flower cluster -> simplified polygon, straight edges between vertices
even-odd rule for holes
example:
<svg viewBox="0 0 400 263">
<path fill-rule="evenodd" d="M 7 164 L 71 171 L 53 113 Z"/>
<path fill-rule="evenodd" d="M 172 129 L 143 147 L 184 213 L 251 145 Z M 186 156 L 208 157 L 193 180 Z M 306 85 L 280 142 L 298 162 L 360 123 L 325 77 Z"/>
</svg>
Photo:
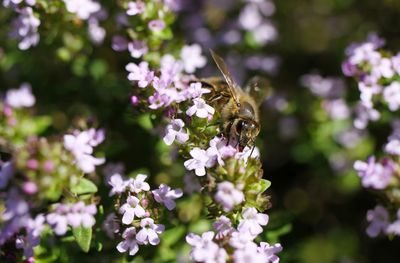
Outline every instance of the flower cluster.
<svg viewBox="0 0 400 263">
<path fill-rule="evenodd" d="M 94 226 L 97 209 L 90 199 L 97 190 L 96 186 L 90 181 L 82 177 L 85 172 L 94 172 L 94 166 L 104 162 L 104 160 L 93 157 L 93 148 L 104 140 L 104 133 L 100 130 L 90 129 L 70 135 L 64 135 L 64 144 L 60 137 L 50 139 L 40 136 L 51 122 L 51 118 L 47 116 L 32 116 L 30 109 L 34 105 L 36 100 L 31 91 L 31 86 L 25 82 L 19 89 L 8 90 L 0 104 L 0 145 L 2 149 L 6 150 L 8 158 L 0 161 L 0 194 L 5 201 L 4 205 L 5 209 L 0 216 L 1 225 L 0 230 L 0 246 L 14 242 L 17 249 L 23 249 L 25 258 L 30 260 L 33 255 L 33 248 L 39 245 L 41 236 L 45 229 L 52 227 L 57 235 L 66 235 L 69 225 L 73 230 L 80 227 L 90 229 Z M 65 194 L 66 192 L 74 194 L 74 200 L 67 200 L 71 197 Z M 62 199 L 64 203 L 54 203 Z"/>
<path fill-rule="evenodd" d="M 112 188 L 110 192 L 110 196 L 115 196 L 123 202 L 117 209 L 116 213 L 111 213 L 105 223 L 104 228 L 107 234 L 112 237 L 118 233 L 122 234 L 123 241 L 119 242 L 116 248 L 121 254 L 126 252 L 133 257 L 139 250 L 139 245 L 158 245 L 160 241 L 159 235 L 164 232 L 164 225 L 155 223 L 161 219 L 159 217 L 162 210 L 161 204 L 168 210 L 172 210 L 176 207 L 175 199 L 180 198 L 183 194 L 180 189 L 172 189 L 165 184 L 161 184 L 158 189 L 150 191 L 150 187 L 146 180 L 147 176 L 143 174 L 139 174 L 134 178 L 125 179 L 117 173 L 111 176 L 108 183 Z"/>
<path fill-rule="evenodd" d="M 248 262 L 267 262 L 275 263 L 279 262 L 279 258 L 275 254 L 283 250 L 280 244 L 271 245 L 263 241 L 258 245 L 254 242 L 255 238 L 262 232 L 262 226 L 268 225 L 268 217 L 266 214 L 258 213 L 255 208 L 250 207 L 243 210 L 242 217 L 236 229 L 231 220 L 225 216 L 221 216 L 213 225 L 215 231 L 209 231 L 202 234 L 201 236 L 191 233 L 186 236 L 187 243 L 193 247 L 190 254 L 192 260 L 199 262 L 232 262 L 227 259 L 231 258 L 233 262 L 241 263 Z"/>
</svg>

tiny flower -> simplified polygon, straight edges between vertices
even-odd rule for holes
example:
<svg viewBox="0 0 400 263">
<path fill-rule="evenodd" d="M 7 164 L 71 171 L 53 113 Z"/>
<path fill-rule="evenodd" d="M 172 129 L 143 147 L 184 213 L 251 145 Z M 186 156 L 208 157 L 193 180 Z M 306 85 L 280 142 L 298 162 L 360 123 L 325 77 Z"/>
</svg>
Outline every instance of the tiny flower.
<svg viewBox="0 0 400 263">
<path fill-rule="evenodd" d="M 112 188 L 109 194 L 109 196 L 112 196 L 116 194 L 120 194 L 125 192 L 128 185 L 126 181 L 124 180 L 120 174 L 115 174 L 111 176 L 108 182 Z"/>
<path fill-rule="evenodd" d="M 28 181 L 29 182 L 24 182 L 23 185 L 22 190 L 23 188 L 23 192 L 29 195 L 33 195 L 33 194 L 37 193 L 38 189 L 37 185 L 36 184 L 36 183 Z"/>
<path fill-rule="evenodd" d="M 133 95 L 132 97 L 131 95 L 131 103 L 133 106 L 137 106 L 139 104 L 139 100 L 138 96 Z"/>
<path fill-rule="evenodd" d="M 126 65 L 126 69 L 129 73 L 128 76 L 128 80 L 137 82 L 140 88 L 144 88 L 148 86 L 152 81 L 154 76 L 154 72 L 150 71 L 149 68 L 148 62 L 142 61 L 138 66 L 134 63 L 130 63 Z"/>
<path fill-rule="evenodd" d="M 205 168 L 208 167 L 209 163 L 209 158 L 205 150 L 204 150 L 197 147 L 190 151 L 190 156 L 191 154 L 192 158 L 184 162 L 184 165 L 187 170 L 195 170 L 195 174 L 198 176 L 204 176 L 206 173 Z"/>
<path fill-rule="evenodd" d="M 180 119 L 175 119 L 171 121 L 171 123 L 166 127 L 165 131 L 166 134 L 163 139 L 166 144 L 171 145 L 176 139 L 179 143 L 183 143 L 185 142 L 189 139 L 189 135 L 187 133 L 183 128 L 185 126 L 184 122 Z"/>
<path fill-rule="evenodd" d="M 227 145 L 227 141 L 225 138 L 221 137 L 215 137 L 209 142 L 210 146 L 207 150 L 207 155 L 212 159 L 217 161 L 219 165 L 223 166 L 225 164 L 224 163 L 223 159 L 234 156 L 237 152 L 237 151 L 233 146 L 229 145 Z"/>
<path fill-rule="evenodd" d="M 93 204 L 87 206 L 81 201 L 80 201 L 70 207 L 70 211 L 68 212 L 67 217 L 68 224 L 75 228 L 82 226 L 86 228 L 90 228 L 95 224 L 95 220 L 94 216 L 97 212 L 96 206 Z"/>
<path fill-rule="evenodd" d="M 269 218 L 267 214 L 259 213 L 258 213 L 256 209 L 252 207 L 245 209 L 242 214 L 243 218 L 240 222 L 238 228 L 239 232 L 248 231 L 251 235 L 256 236 L 261 233 L 262 233 L 263 230 L 261 226 L 263 226 L 267 225 Z"/>
<path fill-rule="evenodd" d="M 141 207 L 139 203 L 140 203 L 139 199 L 133 196 L 128 196 L 126 203 L 121 206 L 118 213 L 123 214 L 122 221 L 122 223 L 128 225 L 132 223 L 135 217 L 135 216 L 140 218 L 145 216 L 145 210 Z"/>
<path fill-rule="evenodd" d="M 190 253 L 191 259 L 197 262 L 212 262 L 221 263 L 226 262 L 227 254 L 225 250 L 221 248 L 214 242 L 213 243 L 214 234 L 212 231 L 204 232 L 201 237 L 193 233 L 189 233 L 186 237 L 186 242 L 193 247 Z"/>
<path fill-rule="evenodd" d="M 265 253 L 261 253 L 256 249 L 258 249 L 256 244 L 252 242 L 251 242 L 247 244 L 244 248 L 235 250 L 233 254 L 234 262 L 237 263 L 258 262 L 269 262 Z"/>
<path fill-rule="evenodd" d="M 279 261 L 279 257 L 274 254 L 281 252 L 282 251 L 282 247 L 281 244 L 277 243 L 278 244 L 271 245 L 265 242 L 260 242 L 260 246 L 258 248 L 258 252 L 263 253 L 265 254 L 267 258 L 267 262 L 276 263 L 280 262 Z"/>
<path fill-rule="evenodd" d="M 128 251 L 129 251 L 129 255 L 132 256 L 136 254 L 138 252 L 139 248 L 138 244 L 136 240 L 136 231 L 135 227 L 129 227 L 123 232 L 122 236 L 124 239 L 124 241 L 122 241 L 118 244 L 116 248 L 120 253 L 124 253 Z"/>
<path fill-rule="evenodd" d="M 389 108 L 391 111 L 395 111 L 399 109 L 400 107 L 400 82 L 392 82 L 390 85 L 384 88 L 383 95 L 384 100 L 388 103 Z"/>
<path fill-rule="evenodd" d="M 14 19 L 11 23 L 12 27 L 12 30 L 10 34 L 11 37 L 19 41 L 18 48 L 22 50 L 26 50 L 33 46 L 35 46 L 39 43 L 40 37 L 38 33 L 38 28 L 41 23 L 39 19 L 35 16 L 31 7 L 24 7 L 15 10 L 19 13 L 18 17 Z"/>
<path fill-rule="evenodd" d="M 110 213 L 106 218 L 103 224 L 103 230 L 106 232 L 107 236 L 113 239 L 115 236 L 115 234 L 119 232 L 120 228 L 119 221 L 115 213 Z"/>
<path fill-rule="evenodd" d="M 127 49 L 128 47 L 128 40 L 124 37 L 120 36 L 116 35 L 118 36 L 113 36 L 112 41 L 112 49 L 116 51 L 123 51 Z"/>
<path fill-rule="evenodd" d="M 34 105 L 36 100 L 34 96 L 31 91 L 31 87 L 29 83 L 24 83 L 18 88 L 20 89 L 12 89 L 7 91 L 5 98 L 5 103 L 10 106 L 14 108 L 31 107 Z"/>
<path fill-rule="evenodd" d="M 101 5 L 98 3 L 91 0 L 63 0 L 66 6 L 67 11 L 76 14 L 79 18 L 83 20 L 87 20 L 91 15 L 101 10 Z"/>
<path fill-rule="evenodd" d="M 150 188 L 149 184 L 145 181 L 147 177 L 147 175 L 142 174 L 138 174 L 135 179 L 130 179 L 129 183 L 129 187 L 131 192 L 138 193 L 142 191 L 149 191 L 150 189 Z"/>
<path fill-rule="evenodd" d="M 165 231 L 164 230 L 164 226 L 160 224 L 154 224 L 154 220 L 150 218 L 145 218 L 141 220 L 140 225 L 142 228 L 137 234 L 136 238 L 139 243 L 142 244 L 146 244 L 150 243 L 152 245 L 157 245 L 160 241 L 158 234 L 160 234 Z"/>
<path fill-rule="evenodd" d="M 190 86 L 184 91 L 186 99 L 192 99 L 200 97 L 204 94 L 210 93 L 211 91 L 210 89 L 204 88 L 203 88 L 201 83 L 199 82 L 194 82 L 196 83 L 191 83 Z"/>
<path fill-rule="evenodd" d="M 389 224 L 386 229 L 386 233 L 391 234 L 400 235 L 400 208 L 397 212 L 397 220 L 396 220 L 392 223 Z M 381 217 L 382 221 L 383 221 L 381 226 L 379 227 L 383 228 L 385 226 L 383 225 L 385 221 L 384 222 L 385 218 L 387 221 L 387 217 L 385 217 L 385 214 L 383 210 L 381 211 L 382 213 Z M 377 228 L 380 226 L 374 226 Z M 380 223 L 375 223 L 378 224 Z"/>
<path fill-rule="evenodd" d="M 194 100 L 193 98 L 194 105 L 189 108 L 186 112 L 186 113 L 188 116 L 192 116 L 195 114 L 197 117 L 202 118 L 207 118 L 209 114 L 213 115 L 215 111 L 210 105 L 206 104 L 206 103 L 203 99 L 199 98 L 195 98 Z"/>
<path fill-rule="evenodd" d="M 200 45 L 196 44 L 194 44 L 190 46 L 186 45 L 182 48 L 181 53 L 180 55 L 184 65 L 184 70 L 188 73 L 194 73 L 197 68 L 201 68 L 205 66 L 207 62 L 206 58 L 205 57 L 201 55 L 201 49 Z"/>
<path fill-rule="evenodd" d="M 234 184 L 228 181 L 225 181 L 217 184 L 217 192 L 214 197 L 215 201 L 222 206 L 223 210 L 227 212 L 231 211 L 234 207 L 234 206 L 239 204 L 243 202 L 244 200 L 244 196 L 243 192 L 237 189 Z"/>
<path fill-rule="evenodd" d="M 375 157 L 371 156 L 373 157 L 368 158 L 367 162 L 357 161 L 354 164 L 354 168 L 358 174 L 361 178 L 362 184 L 365 187 L 369 187 L 375 189 L 383 189 L 387 187 L 391 180 L 393 175 L 393 163 L 389 160 L 384 161 L 386 162 L 378 163 L 375 162 Z"/>
<path fill-rule="evenodd" d="M 0 189 L 2 189 L 6 187 L 8 183 L 8 182 L 14 174 L 15 169 L 13 163 L 11 162 L 4 162 L 6 163 L 2 163 L 0 167 Z"/>
<path fill-rule="evenodd" d="M 225 216 L 222 216 L 218 218 L 218 220 L 213 223 L 213 228 L 217 231 L 216 238 L 217 239 L 222 239 L 227 236 L 234 230 L 231 223 L 230 219 Z"/>
<path fill-rule="evenodd" d="M 391 139 L 385 147 L 385 151 L 390 154 L 397 155 L 399 155 L 400 157 L 400 140 L 396 139 Z"/>
<path fill-rule="evenodd" d="M 145 10 L 145 3 L 140 1 L 135 1 L 137 2 L 128 2 L 128 10 L 126 12 L 127 15 L 131 16 L 135 16 L 135 15 L 143 13 Z"/>
<path fill-rule="evenodd" d="M 165 27 L 165 22 L 162 20 L 159 19 L 155 20 L 151 20 L 148 24 L 149 29 L 155 32 L 158 32 L 164 29 Z"/>
<path fill-rule="evenodd" d="M 173 190 L 168 186 L 164 184 L 161 184 L 158 189 L 152 191 L 155 200 L 159 203 L 161 203 L 165 205 L 168 210 L 171 210 L 175 208 L 176 204 L 174 200 L 181 197 L 183 194 L 181 189 L 177 189 Z"/>
<path fill-rule="evenodd" d="M 389 223 L 389 214 L 387 210 L 382 206 L 381 205 L 377 205 L 373 210 L 368 210 L 367 215 L 367 220 L 370 224 L 366 230 L 368 236 L 372 238 L 378 236 L 378 235 L 381 231 L 385 232 L 387 227 Z"/>
<path fill-rule="evenodd" d="M 191 194 L 195 192 L 200 192 L 201 190 L 201 186 L 198 179 L 196 177 L 193 173 L 186 173 L 184 177 L 184 191 L 189 194 Z"/>
<path fill-rule="evenodd" d="M 148 48 L 145 42 L 143 41 L 135 40 L 135 41 L 128 43 L 128 50 L 133 58 L 139 58 L 146 54 L 148 52 Z"/>
</svg>

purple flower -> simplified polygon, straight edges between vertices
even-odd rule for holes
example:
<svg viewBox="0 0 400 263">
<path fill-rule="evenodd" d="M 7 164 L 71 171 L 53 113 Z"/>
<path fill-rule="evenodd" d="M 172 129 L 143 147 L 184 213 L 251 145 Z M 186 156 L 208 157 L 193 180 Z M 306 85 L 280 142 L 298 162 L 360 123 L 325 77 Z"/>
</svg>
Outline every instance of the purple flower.
<svg viewBox="0 0 400 263">
<path fill-rule="evenodd" d="M 165 27 L 165 22 L 162 20 L 159 19 L 155 20 L 151 20 L 148 24 L 149 29 L 155 32 L 158 32 L 164 29 Z"/>
<path fill-rule="evenodd" d="M 63 235 L 67 232 L 68 228 L 68 223 L 67 218 L 66 216 L 69 211 L 69 207 L 66 205 L 61 204 L 57 204 L 56 207 L 55 211 L 53 213 L 49 213 L 46 217 L 47 222 L 53 227 L 54 231 L 57 235 Z"/>
<path fill-rule="evenodd" d="M 116 194 L 120 194 L 125 192 L 127 188 L 128 184 L 128 182 L 124 180 L 120 174 L 115 174 L 111 176 L 108 182 L 111 187 L 112 185 L 112 188 L 109 194 L 109 196 L 112 196 Z"/>
<path fill-rule="evenodd" d="M 375 74 L 379 77 L 389 78 L 393 77 L 394 73 L 395 73 L 394 70 L 392 66 L 392 61 L 388 58 L 381 58 L 376 65 L 375 64 L 373 68 L 371 74 Z"/>
<path fill-rule="evenodd" d="M 149 191 L 150 189 L 149 183 L 145 182 L 147 175 L 142 174 L 138 174 L 135 179 L 130 179 L 129 184 L 130 191 L 135 193 L 139 193 L 142 191 Z"/>
<path fill-rule="evenodd" d="M 134 63 L 130 63 L 126 65 L 126 70 L 131 73 L 129 73 L 128 76 L 128 80 L 138 82 L 138 86 L 141 88 L 144 88 L 148 86 L 152 81 L 154 76 L 154 72 L 149 70 L 149 66 L 148 62 L 142 61 L 138 66 Z"/>
<path fill-rule="evenodd" d="M 372 156 L 368 158 L 367 162 L 357 161 L 354 164 L 354 168 L 357 172 L 360 177 L 361 177 L 362 185 L 367 188 L 379 189 L 383 189 L 387 187 L 391 180 L 393 176 L 394 164 L 389 160 L 384 160 L 380 163 L 375 163 L 375 158 L 376 157 Z"/>
<path fill-rule="evenodd" d="M 265 21 L 264 23 L 252 30 L 252 34 L 256 42 L 261 45 L 265 45 L 277 39 L 278 35 L 276 27 L 269 21 Z"/>
<path fill-rule="evenodd" d="M 233 254 L 234 262 L 237 263 L 258 262 L 269 262 L 265 253 L 260 253 L 256 244 L 252 242 L 251 242 L 247 244 L 244 248 L 235 250 Z"/>
<path fill-rule="evenodd" d="M 200 45 L 196 44 L 192 44 L 194 45 L 186 45 L 182 48 L 181 53 L 180 55 L 183 62 L 183 66 L 185 71 L 188 73 L 194 73 L 197 68 L 201 68 L 205 66 L 207 62 L 206 58 L 205 57 L 201 55 L 201 49 Z"/>
<path fill-rule="evenodd" d="M 33 11 L 31 7 L 25 7 L 18 10 L 19 16 L 12 21 L 12 31 L 10 34 L 11 37 L 17 39 L 19 42 L 18 47 L 22 50 L 26 50 L 33 46 L 36 46 L 39 42 L 40 37 L 38 33 L 38 28 L 40 24 L 40 20 L 34 16 Z"/>
<path fill-rule="evenodd" d="M 132 16 L 143 13 L 145 10 L 145 3 L 140 1 L 135 1 L 137 2 L 128 2 L 128 10 L 126 12 L 127 15 Z"/>
<path fill-rule="evenodd" d="M 263 253 L 265 254 L 267 258 L 267 262 L 276 263 L 280 262 L 279 261 L 279 257 L 274 254 L 281 252 L 282 251 L 282 247 L 281 244 L 277 243 L 278 244 L 271 245 L 265 242 L 260 242 L 260 246 L 258 248 L 258 252 Z"/>
<path fill-rule="evenodd" d="M 12 89 L 7 91 L 5 98 L 5 103 L 13 108 L 32 107 L 35 103 L 36 100 L 31 90 L 31 85 L 27 83 L 23 83 L 19 88 L 20 89 Z"/>
<path fill-rule="evenodd" d="M 120 253 L 124 253 L 128 251 L 129 251 L 129 255 L 132 256 L 136 254 L 138 252 L 139 248 L 138 244 L 136 240 L 136 231 L 135 227 L 129 227 L 123 232 L 122 236 L 124 239 L 124 241 L 122 241 L 118 244 L 116 248 Z"/>
<path fill-rule="evenodd" d="M 148 48 L 145 42 L 143 41 L 135 40 L 132 42 L 128 43 L 128 50 L 133 58 L 139 58 L 144 55 L 148 52 Z"/>
<path fill-rule="evenodd" d="M 163 225 L 159 224 L 154 224 L 154 220 L 150 218 L 145 218 L 141 220 L 140 225 L 142 228 L 137 234 L 136 239 L 139 243 L 140 244 L 146 244 L 150 243 L 152 245 L 157 245 L 160 241 L 158 234 L 160 234 L 165 231 L 163 230 L 165 229 Z"/>
<path fill-rule="evenodd" d="M 90 228 L 95 224 L 95 220 L 94 216 L 97 212 L 97 207 L 93 204 L 87 206 L 81 201 L 76 203 L 77 204 L 70 205 L 69 210 L 67 215 L 66 215 L 68 223 L 72 228 L 76 228 L 82 225 L 82 226 L 86 228 Z"/>
<path fill-rule="evenodd" d="M 227 212 L 231 211 L 234 207 L 235 206 L 243 202 L 244 200 L 244 195 L 242 191 L 236 188 L 234 184 L 228 181 L 225 181 L 217 184 L 217 192 L 214 197 L 215 201 L 222 206 L 223 210 Z"/>
<path fill-rule="evenodd" d="M 367 215 L 367 220 L 370 224 L 366 230 L 367 233 L 369 237 L 373 238 L 377 236 L 381 231 L 385 232 L 387 227 L 389 223 L 389 214 L 387 210 L 382 206 L 381 205 L 377 205 L 373 210 L 368 210 Z"/>
<path fill-rule="evenodd" d="M 66 8 L 68 12 L 76 14 L 80 19 L 85 20 L 89 19 L 89 17 L 93 14 L 101 10 L 101 5 L 98 3 L 91 0 L 63 0 L 66 6 Z"/>
<path fill-rule="evenodd" d="M 257 236 L 253 235 L 248 231 L 234 231 L 231 233 L 231 237 L 229 241 L 230 246 L 237 249 L 244 249 L 249 247 L 250 246 L 254 247 L 255 248 L 258 246 L 253 242 L 256 237 Z"/>
<path fill-rule="evenodd" d="M 192 99 L 197 98 L 202 96 L 202 94 L 206 94 L 211 92 L 211 90 L 206 88 L 202 88 L 202 84 L 199 82 L 194 82 L 196 83 L 191 83 L 189 87 L 184 91 L 185 97 L 187 99 Z"/>
<path fill-rule="evenodd" d="M 122 221 L 122 223 L 128 225 L 132 223 L 135 218 L 135 216 L 139 218 L 144 217 L 145 215 L 145 211 L 140 205 L 140 200 L 137 198 L 133 196 L 128 196 L 126 203 L 121 206 L 118 213 L 123 214 Z"/>
<path fill-rule="evenodd" d="M 228 218 L 225 216 L 220 216 L 218 219 L 218 220 L 213 223 L 213 228 L 217 231 L 216 238 L 217 239 L 222 239 L 232 233 L 233 230 L 234 232 L 234 228 L 232 227 L 232 223 L 229 218 Z"/>
<path fill-rule="evenodd" d="M 392 223 L 389 224 L 386 229 L 386 233 L 390 234 L 394 234 L 399 236 L 400 234 L 400 208 L 397 212 L 397 220 L 396 220 Z M 383 220 L 382 220 L 383 222 L 381 226 L 380 226 L 383 230 L 384 224 L 383 226 L 385 218 L 387 221 L 387 217 L 384 216 L 384 211 L 380 211 L 383 213 L 381 215 Z M 376 224 L 378 224 L 377 222 Z"/>
<path fill-rule="evenodd" d="M 242 214 L 243 218 L 240 222 L 238 228 L 239 231 L 242 232 L 248 231 L 251 235 L 256 236 L 261 233 L 262 233 L 263 230 L 261 226 L 263 226 L 267 225 L 269 218 L 267 214 L 259 213 L 258 213 L 256 209 L 252 207 L 245 209 Z"/>
<path fill-rule="evenodd" d="M 176 204 L 174 200 L 181 197 L 183 194 L 181 189 L 177 189 L 173 190 L 168 186 L 164 184 L 161 184 L 158 189 L 152 191 L 154 198 L 157 202 L 165 205 L 168 210 L 171 210 L 175 208 Z"/>
<path fill-rule="evenodd" d="M 343 99 L 336 99 L 334 100 L 324 101 L 322 106 L 329 115 L 333 120 L 342 120 L 346 119 L 350 117 L 350 109 L 346 103 Z"/>
<path fill-rule="evenodd" d="M 211 263 L 212 262 L 221 263 L 226 262 L 227 254 L 225 250 L 221 248 L 214 242 L 213 243 L 214 234 L 211 230 L 207 232 L 203 233 L 201 237 L 193 233 L 189 233 L 186 237 L 186 242 L 193 247 L 190 253 L 191 259 L 197 262 L 207 262 Z"/>
<path fill-rule="evenodd" d="M 356 117 L 353 123 L 356 128 L 359 129 L 365 129 L 369 121 L 375 121 L 379 119 L 380 117 L 380 113 L 376 110 L 372 108 L 367 107 L 361 103 L 359 103 L 356 108 L 355 110 L 356 114 Z"/>
<path fill-rule="evenodd" d="M 190 156 L 191 154 L 192 158 L 184 162 L 184 165 L 187 170 L 195 170 L 195 174 L 198 176 L 204 176 L 206 173 L 205 169 L 207 166 L 207 168 L 211 167 L 209 163 L 209 157 L 206 152 L 206 151 L 197 147 L 196 147 L 190 151 Z"/>
<path fill-rule="evenodd" d="M 4 189 L 7 186 L 8 182 L 14 174 L 14 167 L 13 163 L 9 161 L 9 162 L 2 163 L 0 167 L 0 189 Z"/>
<path fill-rule="evenodd" d="M 185 142 L 189 139 L 189 135 L 187 133 L 183 128 L 185 126 L 184 122 L 180 119 L 173 119 L 170 124 L 168 124 L 165 130 L 165 135 L 163 139 L 166 144 L 171 145 L 176 139 L 179 143 L 183 143 Z"/>
<path fill-rule="evenodd" d="M 215 111 L 214 108 L 207 104 L 206 103 L 203 99 L 199 98 L 195 98 L 194 100 L 193 98 L 194 105 L 189 108 L 186 112 L 187 115 L 190 116 L 196 115 L 197 117 L 202 118 L 206 118 L 210 115 L 213 115 Z"/>
<path fill-rule="evenodd" d="M 260 13 L 258 8 L 257 5 L 253 4 L 247 4 L 241 11 L 239 17 L 239 23 L 242 28 L 246 30 L 253 30 L 257 28 L 262 22 L 263 18 Z"/>
<path fill-rule="evenodd" d="M 317 74 L 308 74 L 301 77 L 300 81 L 302 85 L 308 88 L 314 95 L 319 96 L 325 98 L 336 99 L 340 98 L 343 94 L 345 89 L 345 84 L 342 78 L 324 78 Z"/>
<path fill-rule="evenodd" d="M 400 53 L 399 53 L 395 56 L 394 56 L 391 58 L 393 67 L 396 73 L 399 74 L 400 74 Z"/>
<path fill-rule="evenodd" d="M 112 41 L 112 49 L 116 51 L 123 51 L 127 49 L 128 47 L 128 40 L 124 37 L 120 36 L 116 35 L 118 36 L 113 36 Z"/>
<path fill-rule="evenodd" d="M 388 103 L 389 108 L 391 111 L 395 111 L 399 109 L 400 107 L 400 82 L 394 81 L 396 82 L 393 82 L 388 86 L 384 88 L 383 95 L 384 100 Z"/>
</svg>

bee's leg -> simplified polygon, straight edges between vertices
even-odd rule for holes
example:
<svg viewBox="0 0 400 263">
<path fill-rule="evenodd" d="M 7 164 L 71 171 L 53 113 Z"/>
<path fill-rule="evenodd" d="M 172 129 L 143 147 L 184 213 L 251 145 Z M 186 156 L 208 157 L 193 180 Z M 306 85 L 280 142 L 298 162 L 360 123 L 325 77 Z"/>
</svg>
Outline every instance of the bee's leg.
<svg viewBox="0 0 400 263">
<path fill-rule="evenodd" d="M 255 143 L 252 148 L 251 153 L 250 152 L 249 159 L 251 157 L 255 148 Z"/>
<path fill-rule="evenodd" d="M 231 130 L 234 122 L 233 118 L 232 120 L 230 120 L 228 124 L 224 130 L 225 134 L 226 132 L 225 136 L 227 139 L 226 147 L 227 146 L 228 146 L 230 142 L 231 136 Z"/>
</svg>

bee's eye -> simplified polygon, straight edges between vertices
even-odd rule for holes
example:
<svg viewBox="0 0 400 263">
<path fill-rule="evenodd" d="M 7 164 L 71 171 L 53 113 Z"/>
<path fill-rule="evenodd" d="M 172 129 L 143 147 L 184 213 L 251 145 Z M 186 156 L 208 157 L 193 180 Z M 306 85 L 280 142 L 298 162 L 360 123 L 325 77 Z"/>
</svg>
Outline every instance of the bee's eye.
<svg viewBox="0 0 400 263">
<path fill-rule="evenodd" d="M 244 121 L 239 121 L 236 127 L 237 134 L 238 132 L 240 134 L 242 130 L 244 125 L 245 125 Z"/>
</svg>

